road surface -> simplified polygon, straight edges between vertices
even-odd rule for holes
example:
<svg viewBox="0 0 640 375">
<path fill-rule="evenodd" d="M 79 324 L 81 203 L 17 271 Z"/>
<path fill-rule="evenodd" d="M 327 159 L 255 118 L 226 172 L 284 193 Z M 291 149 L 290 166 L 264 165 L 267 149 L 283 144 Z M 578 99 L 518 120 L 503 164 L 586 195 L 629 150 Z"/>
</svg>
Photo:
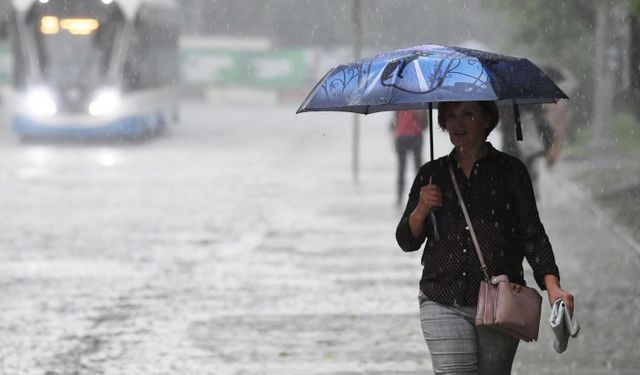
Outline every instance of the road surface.
<svg viewBox="0 0 640 375">
<path fill-rule="evenodd" d="M 0 129 L 0 197 L 2 204 L 0 227 L 0 338 L 0 374 L 231 374 L 430 374 L 430 362 L 418 323 L 417 284 L 420 276 L 419 253 L 402 254 L 393 236 L 400 212 L 394 206 L 395 159 L 385 113 L 363 117 L 359 182 L 353 184 L 351 166 L 351 115 L 319 113 L 294 115 L 295 106 L 214 105 L 202 102 L 186 102 L 182 109 L 182 124 L 164 136 L 141 143 L 19 143 L 7 128 Z M 565 288 L 574 291 L 583 333 L 562 357 L 554 353 L 544 314 L 539 343 L 521 345 L 513 373 L 639 374 L 639 296 L 636 280 L 640 253 L 613 231 L 607 217 L 599 214 L 579 187 L 562 176 L 560 169 L 542 178 L 541 214 L 557 253 Z M 437 155 L 450 151 L 445 136 L 440 134 L 436 144 Z"/>
</svg>

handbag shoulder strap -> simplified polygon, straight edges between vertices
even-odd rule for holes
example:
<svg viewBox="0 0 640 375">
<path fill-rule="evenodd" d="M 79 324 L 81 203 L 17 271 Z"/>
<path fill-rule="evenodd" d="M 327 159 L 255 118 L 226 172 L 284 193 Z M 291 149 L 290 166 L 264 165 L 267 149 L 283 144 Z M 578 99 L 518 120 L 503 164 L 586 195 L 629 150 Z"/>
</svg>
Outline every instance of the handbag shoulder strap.
<svg viewBox="0 0 640 375">
<path fill-rule="evenodd" d="M 488 270 L 483 257 L 476 235 L 469 216 L 459 187 L 451 164 L 449 164 L 449 170 L 455 191 L 457 196 L 464 216 L 472 238 L 481 266 L 480 268 L 487 283 L 489 280 Z"/>
</svg>

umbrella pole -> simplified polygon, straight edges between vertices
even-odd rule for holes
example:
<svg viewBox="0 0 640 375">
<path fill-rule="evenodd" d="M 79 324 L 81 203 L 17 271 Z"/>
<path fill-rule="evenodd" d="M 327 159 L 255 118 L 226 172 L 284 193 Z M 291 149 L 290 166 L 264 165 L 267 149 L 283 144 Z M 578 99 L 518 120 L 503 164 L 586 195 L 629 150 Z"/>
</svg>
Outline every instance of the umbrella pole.
<svg viewBox="0 0 640 375">
<path fill-rule="evenodd" d="M 433 104 L 430 102 L 428 105 L 429 126 L 429 132 L 430 152 L 430 160 L 433 161 L 434 159 L 434 154 L 433 133 Z"/>
<path fill-rule="evenodd" d="M 433 105 L 430 101 L 428 105 L 429 121 L 429 131 L 430 153 L 430 160 L 433 161 L 434 159 L 434 153 L 433 130 Z M 435 215 L 434 209 L 432 209 L 430 213 L 431 222 L 435 240 L 440 240 L 440 238 Z"/>
</svg>

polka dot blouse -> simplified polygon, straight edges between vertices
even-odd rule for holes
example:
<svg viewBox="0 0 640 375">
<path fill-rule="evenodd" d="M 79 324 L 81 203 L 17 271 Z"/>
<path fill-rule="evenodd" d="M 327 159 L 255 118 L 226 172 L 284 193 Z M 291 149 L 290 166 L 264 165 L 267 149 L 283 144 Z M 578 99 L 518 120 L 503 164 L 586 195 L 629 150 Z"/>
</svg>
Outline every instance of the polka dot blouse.
<svg viewBox="0 0 640 375">
<path fill-rule="evenodd" d="M 448 163 L 453 165 L 457 180 L 490 274 L 507 274 L 512 282 L 525 285 L 522 262 L 526 258 L 534 272 L 534 277 L 539 287 L 544 290 L 544 276 L 548 274 L 559 275 L 551 245 L 539 217 L 531 181 L 526 166 L 516 158 L 497 150 L 488 143 L 489 151 L 486 156 L 476 162 L 468 179 L 458 164 L 454 152 L 422 166 L 411 188 L 407 205 L 396 230 L 396 240 L 404 252 L 417 251 L 426 240 L 422 257 L 423 270 L 420 287 L 424 294 L 434 301 L 442 304 L 467 306 L 477 304 L 479 284 L 482 279 L 480 264 L 448 171 Z M 417 205 L 421 187 L 428 184 L 430 178 L 441 189 L 443 196 L 443 206 L 434 210 L 441 240 L 434 240 L 431 219 L 426 219 L 423 235 L 418 238 L 413 237 L 409 224 L 409 216 Z"/>
</svg>

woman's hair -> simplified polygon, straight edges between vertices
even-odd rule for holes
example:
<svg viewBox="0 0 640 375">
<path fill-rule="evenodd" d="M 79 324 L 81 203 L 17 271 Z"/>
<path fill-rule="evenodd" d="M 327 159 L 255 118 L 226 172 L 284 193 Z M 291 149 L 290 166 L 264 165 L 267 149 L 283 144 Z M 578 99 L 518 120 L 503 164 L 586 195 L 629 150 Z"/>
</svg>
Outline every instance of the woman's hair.
<svg viewBox="0 0 640 375">
<path fill-rule="evenodd" d="M 479 105 L 484 113 L 487 117 L 489 121 L 489 126 L 488 126 L 486 135 L 488 136 L 493 129 L 497 126 L 500 117 L 498 108 L 495 102 L 491 101 L 476 101 Z M 446 130 L 446 115 L 448 110 L 450 106 L 457 106 L 462 102 L 442 102 L 438 104 L 438 123 L 440 127 L 444 130 Z"/>
</svg>

